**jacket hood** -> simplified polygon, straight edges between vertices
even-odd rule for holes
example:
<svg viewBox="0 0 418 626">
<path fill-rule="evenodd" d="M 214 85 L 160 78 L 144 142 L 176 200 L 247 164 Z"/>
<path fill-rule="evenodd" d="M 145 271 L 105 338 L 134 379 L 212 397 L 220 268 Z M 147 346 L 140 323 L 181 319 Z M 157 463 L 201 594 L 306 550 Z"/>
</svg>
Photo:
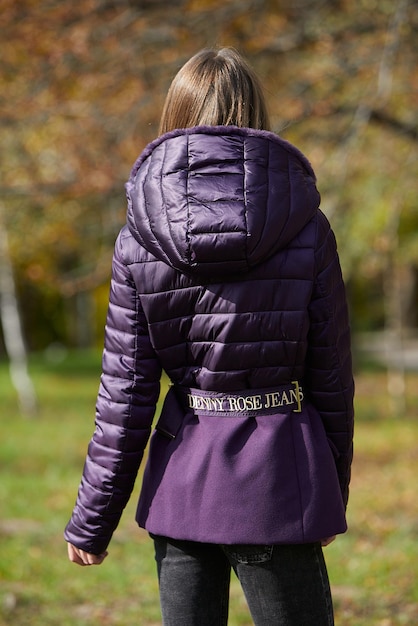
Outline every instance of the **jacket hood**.
<svg viewBox="0 0 418 626">
<path fill-rule="evenodd" d="M 320 203 L 320 197 L 316 187 L 316 178 L 310 163 L 302 153 L 292 145 L 271 132 L 237 127 L 200 127 L 172 131 L 161 136 L 147 146 L 136 161 L 126 186 L 128 205 L 127 219 L 129 228 L 135 239 L 159 260 L 184 273 L 215 278 L 247 271 L 267 259 L 290 242 L 313 217 Z"/>
</svg>

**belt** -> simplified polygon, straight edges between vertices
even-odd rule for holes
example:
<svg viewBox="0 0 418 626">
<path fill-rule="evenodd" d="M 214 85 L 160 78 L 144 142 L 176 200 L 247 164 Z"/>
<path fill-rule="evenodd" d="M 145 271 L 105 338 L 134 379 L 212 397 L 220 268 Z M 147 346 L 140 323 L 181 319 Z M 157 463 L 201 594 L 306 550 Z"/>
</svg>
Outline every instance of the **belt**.
<svg viewBox="0 0 418 626">
<path fill-rule="evenodd" d="M 209 415 L 219 417 L 246 417 L 288 412 L 301 412 L 302 408 L 303 394 L 301 383 L 293 380 L 290 384 L 278 387 L 258 390 L 254 389 L 230 392 L 217 392 L 183 387 L 175 385 L 177 395 L 187 409 L 198 415 Z"/>
</svg>

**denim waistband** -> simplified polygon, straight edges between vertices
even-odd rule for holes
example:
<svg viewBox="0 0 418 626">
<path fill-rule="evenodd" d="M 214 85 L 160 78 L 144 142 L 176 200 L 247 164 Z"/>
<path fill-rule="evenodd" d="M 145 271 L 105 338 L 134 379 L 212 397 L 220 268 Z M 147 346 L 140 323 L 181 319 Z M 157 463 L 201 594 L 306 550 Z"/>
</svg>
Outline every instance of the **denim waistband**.
<svg viewBox="0 0 418 626">
<path fill-rule="evenodd" d="M 225 392 L 206 391 L 198 389 L 176 386 L 176 391 L 184 406 L 198 415 L 207 415 L 219 417 L 242 417 L 266 415 L 277 413 L 301 412 L 302 408 L 303 394 L 302 385 L 297 381 L 293 381 L 289 384 L 273 388 L 255 389 L 248 389 L 239 391 Z"/>
</svg>

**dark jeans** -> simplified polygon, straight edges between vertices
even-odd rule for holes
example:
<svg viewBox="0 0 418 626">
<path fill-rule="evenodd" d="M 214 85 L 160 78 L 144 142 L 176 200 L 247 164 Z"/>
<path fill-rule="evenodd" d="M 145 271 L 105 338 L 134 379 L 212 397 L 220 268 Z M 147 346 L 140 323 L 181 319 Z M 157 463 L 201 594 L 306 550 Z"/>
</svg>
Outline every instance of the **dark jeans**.
<svg viewBox="0 0 418 626">
<path fill-rule="evenodd" d="M 332 602 L 326 566 L 320 544 L 260 546 L 234 545 L 230 546 L 198 543 L 153 536 L 155 546 L 159 580 L 161 607 L 164 626 L 225 626 L 228 620 L 229 589 L 231 566 L 235 572 L 243 589 L 255 626 L 330 626 L 334 624 Z"/>
</svg>

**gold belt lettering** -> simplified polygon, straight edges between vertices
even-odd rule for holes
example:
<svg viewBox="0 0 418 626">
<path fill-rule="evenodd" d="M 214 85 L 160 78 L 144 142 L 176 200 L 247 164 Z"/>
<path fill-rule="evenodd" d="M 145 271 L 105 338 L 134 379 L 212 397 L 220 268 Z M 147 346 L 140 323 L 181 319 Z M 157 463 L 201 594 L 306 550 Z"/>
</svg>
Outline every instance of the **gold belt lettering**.
<svg viewBox="0 0 418 626">
<path fill-rule="evenodd" d="M 284 390 L 267 392 L 251 395 L 237 395 L 205 396 L 198 395 L 191 393 L 187 393 L 187 401 L 189 408 L 199 411 L 227 413 L 235 412 L 240 413 L 252 411 L 261 411 L 265 409 L 271 410 L 276 408 L 285 407 L 296 404 L 295 412 L 301 412 L 301 404 L 304 397 L 302 388 L 297 381 L 292 381 L 293 388 L 290 387 Z"/>
<path fill-rule="evenodd" d="M 262 407 L 262 401 L 261 395 L 255 395 L 253 396 L 245 396 L 227 397 L 227 401 L 229 402 L 229 410 L 238 412 L 241 411 L 249 411 L 260 410 Z"/>
<path fill-rule="evenodd" d="M 198 396 L 191 394 L 187 394 L 188 400 L 188 404 L 189 408 L 198 410 L 219 411 L 225 411 L 231 409 L 225 409 L 223 405 L 225 398 L 208 397 Z"/>
</svg>

